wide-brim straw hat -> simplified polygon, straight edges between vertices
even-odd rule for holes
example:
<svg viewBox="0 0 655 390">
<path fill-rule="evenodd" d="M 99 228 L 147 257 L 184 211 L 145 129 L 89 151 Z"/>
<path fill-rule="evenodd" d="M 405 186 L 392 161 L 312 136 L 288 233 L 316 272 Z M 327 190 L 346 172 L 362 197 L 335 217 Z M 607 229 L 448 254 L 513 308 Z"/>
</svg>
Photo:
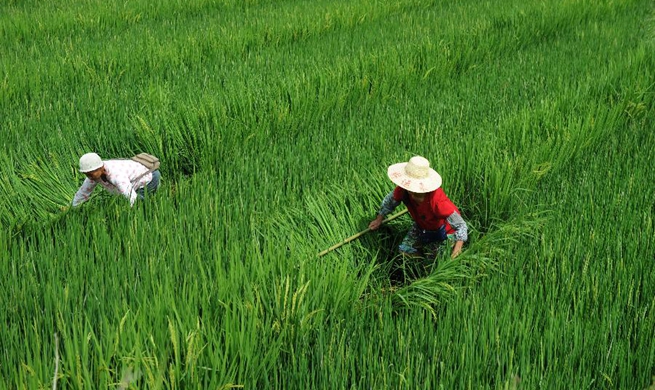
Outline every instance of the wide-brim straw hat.
<svg viewBox="0 0 655 390">
<path fill-rule="evenodd" d="M 409 191 L 416 193 L 425 193 L 433 191 L 439 188 L 442 183 L 442 178 L 434 169 L 430 168 L 429 161 L 423 157 L 419 156 L 414 156 L 407 162 L 399 163 L 389 166 L 388 171 L 388 177 L 397 185 Z"/>
</svg>

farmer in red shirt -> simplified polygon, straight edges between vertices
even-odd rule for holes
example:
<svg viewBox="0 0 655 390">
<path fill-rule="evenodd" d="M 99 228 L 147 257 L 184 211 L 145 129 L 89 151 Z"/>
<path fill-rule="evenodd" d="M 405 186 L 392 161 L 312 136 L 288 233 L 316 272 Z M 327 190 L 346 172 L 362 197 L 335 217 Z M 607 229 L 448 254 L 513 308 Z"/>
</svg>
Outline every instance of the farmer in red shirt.
<svg viewBox="0 0 655 390">
<path fill-rule="evenodd" d="M 468 238 L 468 228 L 458 209 L 451 201 L 440 187 L 442 182 L 441 177 L 434 169 L 430 168 L 428 160 L 420 156 L 414 156 L 408 162 L 391 165 L 388 169 L 388 176 L 398 186 L 385 197 L 377 216 L 369 225 L 371 231 L 379 228 L 386 215 L 392 212 L 401 202 L 405 204 L 414 222 L 412 227 L 403 240 L 399 247 L 400 252 L 412 255 L 420 254 L 424 249 L 441 245 L 446 240 L 454 241 L 451 255 L 453 259 L 461 253 L 462 247 Z"/>
</svg>

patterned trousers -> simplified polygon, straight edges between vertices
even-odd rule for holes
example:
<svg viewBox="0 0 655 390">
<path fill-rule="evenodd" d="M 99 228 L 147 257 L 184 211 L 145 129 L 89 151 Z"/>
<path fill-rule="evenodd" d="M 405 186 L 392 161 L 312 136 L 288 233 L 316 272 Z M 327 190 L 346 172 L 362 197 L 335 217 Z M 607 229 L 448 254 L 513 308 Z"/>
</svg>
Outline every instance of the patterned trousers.
<svg viewBox="0 0 655 390">
<path fill-rule="evenodd" d="M 428 253 L 435 253 L 440 250 L 445 241 L 454 241 L 454 234 L 446 234 L 444 225 L 438 230 L 425 230 L 420 228 L 415 222 L 402 241 L 398 248 L 400 252 L 412 255 L 420 255 Z"/>
</svg>

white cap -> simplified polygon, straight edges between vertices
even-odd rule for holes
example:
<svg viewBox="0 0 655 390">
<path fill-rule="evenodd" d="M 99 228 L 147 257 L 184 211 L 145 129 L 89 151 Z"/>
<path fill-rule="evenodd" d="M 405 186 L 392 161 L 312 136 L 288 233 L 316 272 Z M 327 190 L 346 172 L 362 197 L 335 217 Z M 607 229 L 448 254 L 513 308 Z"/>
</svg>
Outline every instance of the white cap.
<svg viewBox="0 0 655 390">
<path fill-rule="evenodd" d="M 100 168 L 104 165 L 101 159 L 98 154 L 94 153 L 88 153 L 83 155 L 80 159 L 79 164 L 79 171 L 83 173 L 87 173 L 96 170 Z"/>
</svg>

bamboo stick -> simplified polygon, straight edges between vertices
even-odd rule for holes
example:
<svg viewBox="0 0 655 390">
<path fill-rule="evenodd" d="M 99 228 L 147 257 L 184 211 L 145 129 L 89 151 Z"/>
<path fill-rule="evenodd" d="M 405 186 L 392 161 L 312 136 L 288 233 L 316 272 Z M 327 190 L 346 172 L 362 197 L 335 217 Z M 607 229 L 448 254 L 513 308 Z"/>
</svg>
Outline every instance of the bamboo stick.
<svg viewBox="0 0 655 390">
<path fill-rule="evenodd" d="M 317 257 L 321 257 L 329 252 L 334 250 L 358 238 L 367 233 L 371 230 L 370 227 L 338 243 L 319 253 Z M 383 220 L 382 224 L 390 221 L 406 213 L 409 210 L 405 209 Z"/>
</svg>

